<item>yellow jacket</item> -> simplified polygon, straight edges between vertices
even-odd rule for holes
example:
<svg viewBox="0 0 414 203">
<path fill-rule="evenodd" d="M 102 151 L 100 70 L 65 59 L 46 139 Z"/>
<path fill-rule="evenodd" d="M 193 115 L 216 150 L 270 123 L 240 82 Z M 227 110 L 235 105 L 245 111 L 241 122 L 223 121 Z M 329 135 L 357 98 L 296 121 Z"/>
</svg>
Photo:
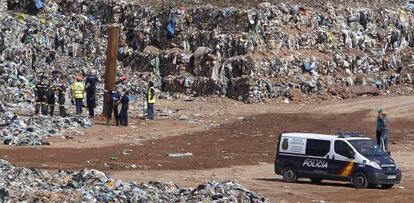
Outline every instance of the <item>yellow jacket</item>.
<svg viewBox="0 0 414 203">
<path fill-rule="evenodd" d="M 155 104 L 155 89 L 152 87 L 150 87 L 147 91 L 147 103 L 150 104 Z"/>
<path fill-rule="evenodd" d="M 76 100 L 77 99 L 82 99 L 84 98 L 85 90 L 84 84 L 80 82 L 76 82 L 72 84 L 71 87 L 72 92 Z"/>
</svg>

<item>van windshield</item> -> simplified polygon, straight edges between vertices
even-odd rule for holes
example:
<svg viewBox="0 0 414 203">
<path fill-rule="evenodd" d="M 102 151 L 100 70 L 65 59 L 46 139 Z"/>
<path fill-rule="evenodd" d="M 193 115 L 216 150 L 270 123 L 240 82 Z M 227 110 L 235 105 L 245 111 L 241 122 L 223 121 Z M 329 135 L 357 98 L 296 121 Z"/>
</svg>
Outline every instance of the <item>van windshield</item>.
<svg viewBox="0 0 414 203">
<path fill-rule="evenodd" d="M 374 142 L 371 140 L 348 140 L 349 143 L 361 154 L 365 156 L 387 156 L 383 150 Z"/>
</svg>

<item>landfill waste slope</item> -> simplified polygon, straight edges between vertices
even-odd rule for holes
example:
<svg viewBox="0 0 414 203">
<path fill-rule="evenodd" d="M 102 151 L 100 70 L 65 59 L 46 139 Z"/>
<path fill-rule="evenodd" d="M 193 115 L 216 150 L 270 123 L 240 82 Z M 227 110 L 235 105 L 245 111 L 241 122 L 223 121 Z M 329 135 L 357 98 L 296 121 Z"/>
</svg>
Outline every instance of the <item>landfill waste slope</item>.
<svg viewBox="0 0 414 203">
<path fill-rule="evenodd" d="M 278 99 L 287 103 L 291 101 L 299 102 L 309 100 L 345 99 L 356 96 L 349 87 L 356 86 L 372 86 L 378 89 L 380 94 L 399 95 L 414 95 L 413 80 L 414 67 L 412 61 L 414 38 L 412 27 L 414 16 L 410 6 L 401 1 L 362 1 L 358 5 L 354 1 L 326 2 L 322 5 L 314 1 L 272 1 L 243 6 L 245 1 L 228 1 L 222 6 L 219 1 L 170 1 L 171 6 L 163 6 L 151 0 L 141 5 L 142 1 L 60 1 L 45 1 L 41 6 L 31 7 L 16 1 L 5 9 L 0 17 L 0 52 L 3 63 L 0 67 L 3 79 L 0 83 L 7 93 L 0 99 L 4 102 L 22 102 L 33 99 L 32 89 L 42 74 L 54 78 L 62 77 L 70 84 L 77 73 L 86 76 L 89 69 L 97 69 L 99 79 L 103 79 L 108 24 L 115 22 L 121 26 L 118 56 L 119 65 L 117 80 L 126 75 L 127 81 L 117 83 L 131 91 L 131 95 L 142 96 L 149 81 L 154 81 L 157 88 L 176 95 L 205 96 L 223 96 L 246 102 L 260 102 L 271 99 Z M 102 103 L 103 83 L 98 83 L 98 106 Z M 378 96 L 378 91 L 364 93 Z"/>
<path fill-rule="evenodd" d="M 84 15 L 92 15 L 104 23 L 116 22 L 122 26 L 120 49 L 119 53 L 121 66 L 129 70 L 130 78 L 140 78 L 131 84 L 144 84 L 149 80 L 155 81 L 156 86 L 165 92 L 199 96 L 224 96 L 246 102 L 260 102 L 270 99 L 280 99 L 287 102 L 292 101 L 300 102 L 309 99 L 345 99 L 361 95 L 354 94 L 351 87 L 356 86 L 367 90 L 371 86 L 380 90 L 363 93 L 369 95 L 387 94 L 392 95 L 408 95 L 414 93 L 412 76 L 414 72 L 412 61 L 414 38 L 412 29 L 413 15 L 410 5 L 402 1 L 361 1 L 359 5 L 354 1 L 327 2 L 321 5 L 315 1 L 272 1 L 243 6 L 243 1 L 227 2 L 223 8 L 219 1 L 170 2 L 171 6 L 162 6 L 150 1 L 144 4 L 140 1 L 85 4 Z M 67 3 L 70 12 L 77 12 L 78 3 Z"/>
<path fill-rule="evenodd" d="M 64 202 L 68 201 L 73 202 L 256 202 L 269 202 L 267 199 L 253 192 L 248 190 L 238 183 L 231 181 L 226 181 L 220 182 L 212 181 L 200 185 L 194 189 L 188 188 L 184 188 L 172 183 L 153 182 L 145 183 L 126 182 L 119 180 L 115 180 L 100 171 L 84 169 L 78 172 L 66 171 L 52 172 L 45 170 L 30 169 L 17 167 L 3 160 L 0 160 L 0 201 L 5 202 Z"/>
<path fill-rule="evenodd" d="M 35 85 L 40 81 L 41 77 L 46 77 L 49 85 L 58 85 L 61 78 L 65 81 L 66 89 L 65 107 L 70 109 L 69 86 L 74 81 L 74 76 L 88 71 L 88 65 L 101 72 L 101 53 L 106 42 L 102 37 L 94 38 L 99 26 L 95 25 L 96 20 L 90 19 L 82 15 L 63 15 L 39 0 L 35 6 L 50 9 L 44 13 L 32 13 L 34 7 L 18 6 L 25 1 L 1 1 L 0 14 L 0 88 L 2 92 L 0 96 L 0 142 L 9 145 L 42 145 L 49 144 L 43 140 L 49 136 L 60 136 L 63 130 L 72 130 L 85 127 L 91 127 L 91 120 L 83 117 L 63 117 L 34 115 L 35 93 Z M 98 84 L 97 89 L 99 93 L 97 98 L 102 98 L 103 84 Z M 87 60 L 79 55 L 82 49 L 83 54 L 91 55 Z M 83 52 L 87 46 L 88 53 Z M 55 103 L 55 111 L 59 105 Z M 97 104 L 102 103 L 100 99 Z"/>
</svg>

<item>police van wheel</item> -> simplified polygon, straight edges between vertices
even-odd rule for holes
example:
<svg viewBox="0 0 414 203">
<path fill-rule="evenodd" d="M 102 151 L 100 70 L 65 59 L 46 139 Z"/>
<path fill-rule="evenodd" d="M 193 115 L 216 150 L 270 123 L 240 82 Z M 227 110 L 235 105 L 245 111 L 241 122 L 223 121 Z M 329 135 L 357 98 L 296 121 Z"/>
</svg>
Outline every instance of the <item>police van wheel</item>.
<svg viewBox="0 0 414 203">
<path fill-rule="evenodd" d="M 368 186 L 368 180 L 366 175 L 362 172 L 359 172 L 355 173 L 352 177 L 352 183 L 354 187 L 359 188 L 367 188 Z"/>
<path fill-rule="evenodd" d="M 291 183 L 296 182 L 297 178 L 296 170 L 292 167 L 286 167 L 283 171 L 283 177 L 284 181 Z"/>
<path fill-rule="evenodd" d="M 318 178 L 312 178 L 310 179 L 312 183 L 316 184 L 321 183 L 322 179 Z"/>
<path fill-rule="evenodd" d="M 381 187 L 383 189 L 390 189 L 395 185 L 393 184 L 382 184 Z"/>
</svg>

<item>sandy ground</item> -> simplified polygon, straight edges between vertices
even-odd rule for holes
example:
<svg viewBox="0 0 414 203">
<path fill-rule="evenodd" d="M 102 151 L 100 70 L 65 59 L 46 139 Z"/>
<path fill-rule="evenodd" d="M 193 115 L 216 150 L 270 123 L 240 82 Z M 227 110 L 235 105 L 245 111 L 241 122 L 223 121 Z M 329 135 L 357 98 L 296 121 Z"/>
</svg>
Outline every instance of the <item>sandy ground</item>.
<svg viewBox="0 0 414 203">
<path fill-rule="evenodd" d="M 198 183 L 210 180 L 234 180 L 245 185 L 252 190 L 257 191 L 271 199 L 272 202 L 414 202 L 414 182 L 413 172 L 414 168 L 413 164 L 414 156 L 412 152 L 399 152 L 393 155 L 402 168 L 404 176 L 400 184 L 389 190 L 375 189 L 364 189 L 362 190 L 353 188 L 349 183 L 328 181 L 323 181 L 320 185 L 313 184 L 307 179 L 302 179 L 297 183 L 284 183 L 282 177 L 274 174 L 272 164 L 249 166 L 236 166 L 224 168 L 204 170 L 158 170 L 141 171 L 134 173 L 125 171 L 113 173 L 114 177 L 125 180 L 132 180 L 140 182 L 145 182 L 156 178 L 163 181 L 169 181 L 176 182 L 188 187 L 195 187 Z"/>
<path fill-rule="evenodd" d="M 139 112 L 131 112 L 132 117 L 130 127 L 105 126 L 102 119 L 96 118 L 94 128 L 65 134 L 66 140 L 59 137 L 50 139 L 51 146 L 30 147 L 0 146 L 0 157 L 21 166 L 50 169 L 71 169 L 94 168 L 109 172 L 117 178 L 142 182 L 153 180 L 172 181 L 185 186 L 193 187 L 200 183 L 213 179 L 220 180 L 228 179 L 235 180 L 275 201 L 300 202 L 414 202 L 414 97 L 369 97 L 340 101 L 331 101 L 318 104 L 276 104 L 272 103 L 247 105 L 230 100 L 212 99 L 196 102 L 179 102 L 163 101 L 157 107 L 172 109 L 175 113 L 171 117 L 161 118 L 155 121 L 142 120 L 138 118 Z M 382 107 L 388 111 L 392 121 L 391 138 L 393 156 L 404 172 L 402 183 L 390 190 L 372 189 L 356 190 L 347 183 L 323 182 L 318 185 L 310 184 L 306 179 L 296 184 L 285 183 L 273 172 L 276 138 L 283 131 L 289 132 L 296 131 L 304 132 L 335 133 L 342 130 L 353 131 L 361 131 L 373 136 L 375 128 L 376 109 Z M 178 152 L 185 153 L 190 152 L 193 156 L 173 158 L 167 154 Z M 184 115 L 190 119 L 177 119 Z"/>
</svg>

